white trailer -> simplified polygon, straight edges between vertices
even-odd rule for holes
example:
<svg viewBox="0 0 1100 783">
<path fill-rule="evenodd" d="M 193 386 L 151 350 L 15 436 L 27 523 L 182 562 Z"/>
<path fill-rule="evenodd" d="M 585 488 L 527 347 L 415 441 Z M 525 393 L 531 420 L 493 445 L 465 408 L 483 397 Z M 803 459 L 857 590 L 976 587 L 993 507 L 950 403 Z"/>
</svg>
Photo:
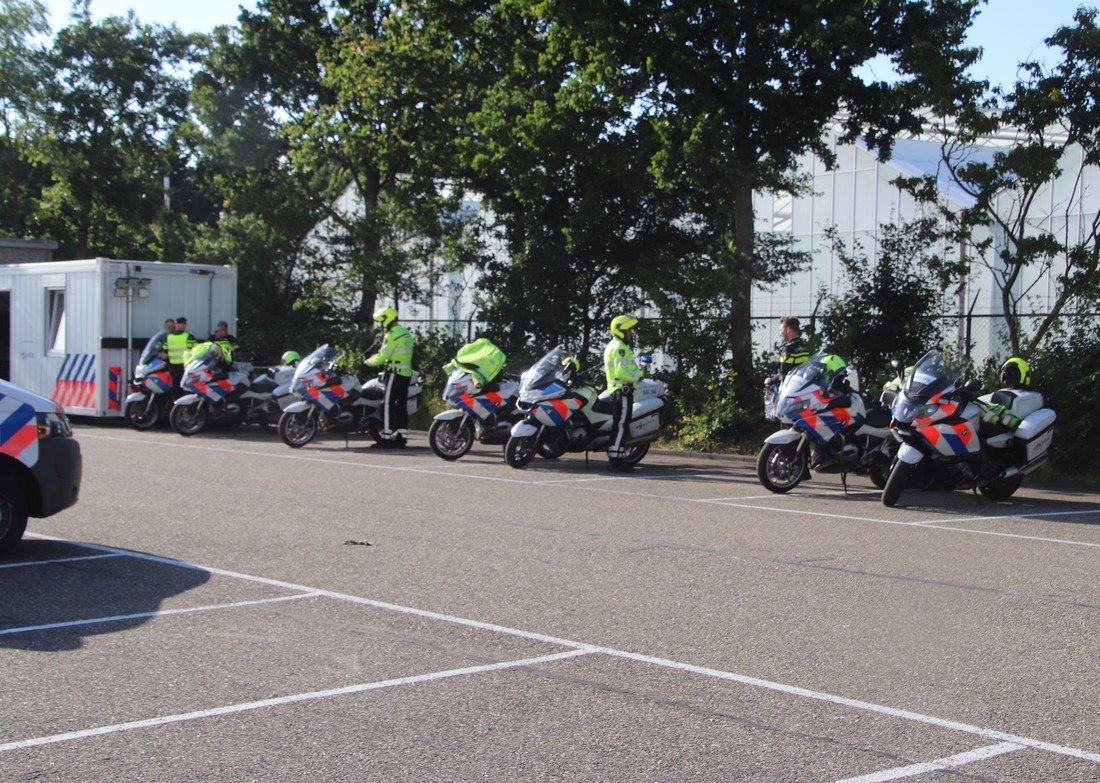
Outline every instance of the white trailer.
<svg viewBox="0 0 1100 783">
<path fill-rule="evenodd" d="M 119 260 L 99 258 L 91 260 L 45 262 L 0 265 L 0 377 L 58 402 L 68 414 L 101 417 L 121 417 L 134 365 L 146 341 L 163 327 L 165 319 L 186 316 L 190 333 L 200 340 L 209 336 L 217 322 L 224 320 L 235 335 L 237 311 L 237 272 L 236 267 Z"/>
</svg>

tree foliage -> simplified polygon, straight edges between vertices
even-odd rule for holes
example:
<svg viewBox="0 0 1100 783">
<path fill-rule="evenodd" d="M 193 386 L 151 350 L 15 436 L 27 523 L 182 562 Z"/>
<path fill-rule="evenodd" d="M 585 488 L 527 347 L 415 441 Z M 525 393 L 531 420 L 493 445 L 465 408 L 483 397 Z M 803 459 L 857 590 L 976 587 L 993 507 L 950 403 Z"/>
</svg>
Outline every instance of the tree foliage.
<svg viewBox="0 0 1100 783">
<path fill-rule="evenodd" d="M 45 85 L 40 134 L 34 147 L 37 161 L 49 168 L 51 182 L 41 193 L 37 218 L 43 231 L 57 239 L 68 257 L 111 256 L 125 258 L 161 258 L 168 254 L 180 261 L 177 232 L 187 229 L 174 224 L 170 212 L 171 188 L 187 183 L 191 156 L 188 140 L 180 130 L 187 118 L 189 83 L 180 70 L 190 62 L 200 38 L 180 33 L 176 28 L 141 24 L 133 14 L 93 22 L 87 8 L 75 10 L 68 26 L 57 32 L 46 62 L 53 78 Z"/>
<path fill-rule="evenodd" d="M 849 286 L 844 294 L 830 296 L 821 319 L 821 331 L 826 349 L 839 354 L 858 367 L 864 386 L 880 385 L 891 377 L 890 360 L 896 358 L 909 365 L 927 351 L 942 345 L 942 331 L 934 316 L 942 311 L 945 295 L 936 280 L 924 271 L 939 259 L 934 251 L 935 224 L 928 220 L 909 225 L 881 225 L 877 249 L 871 254 L 859 243 L 850 248 L 835 232 L 831 233 L 834 251 L 844 270 Z"/>
<path fill-rule="evenodd" d="M 1079 9 L 1074 25 L 1061 28 L 1045 42 L 1062 52 L 1062 59 L 1048 70 L 1036 62 L 1022 64 L 1023 78 L 1007 93 L 995 92 L 981 103 L 970 100 L 978 90 L 971 84 L 954 103 L 954 114 L 944 119 L 938 128 L 946 171 L 971 201 L 961 209 L 942 203 L 932 178 L 907 183 L 911 190 L 926 201 L 939 204 L 953 240 L 971 249 L 968 255 L 945 260 L 936 266 L 944 283 L 954 285 L 966 278 L 975 259 L 989 271 L 1004 318 L 1012 353 L 1032 353 L 1060 322 L 1063 313 L 1094 308 L 1100 299 L 1100 200 L 1084 189 L 1085 172 L 1100 165 L 1100 30 L 1096 25 L 1096 10 Z M 1035 289 L 1053 289 L 1053 303 L 1042 321 L 1028 322 Z M 999 145 L 985 158 L 979 154 L 990 136 L 1012 140 L 1010 145 Z"/>
</svg>

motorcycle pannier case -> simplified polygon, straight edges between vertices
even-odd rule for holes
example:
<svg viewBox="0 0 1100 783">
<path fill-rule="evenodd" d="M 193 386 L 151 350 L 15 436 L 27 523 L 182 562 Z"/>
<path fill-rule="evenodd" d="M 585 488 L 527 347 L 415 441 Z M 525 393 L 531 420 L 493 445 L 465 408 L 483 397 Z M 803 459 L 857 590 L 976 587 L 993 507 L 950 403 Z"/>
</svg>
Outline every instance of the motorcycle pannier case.
<svg viewBox="0 0 1100 783">
<path fill-rule="evenodd" d="M 475 374 L 483 386 L 497 377 L 503 368 L 506 358 L 504 352 L 487 338 L 480 338 L 458 349 L 455 359 L 456 363 Z"/>
<path fill-rule="evenodd" d="M 1053 410 L 1045 408 L 1034 412 L 1026 417 L 1017 428 L 1014 434 L 1021 452 L 1016 457 L 1025 468 L 1037 465 L 1047 455 L 1052 443 L 1056 415 Z"/>
</svg>

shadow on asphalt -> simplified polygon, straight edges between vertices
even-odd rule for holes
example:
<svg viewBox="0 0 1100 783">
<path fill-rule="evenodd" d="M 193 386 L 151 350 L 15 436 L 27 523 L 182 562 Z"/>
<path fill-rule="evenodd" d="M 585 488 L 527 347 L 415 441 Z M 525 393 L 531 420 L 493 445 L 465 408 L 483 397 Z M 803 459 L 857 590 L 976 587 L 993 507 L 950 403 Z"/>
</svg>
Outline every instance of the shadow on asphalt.
<svg viewBox="0 0 1100 783">
<path fill-rule="evenodd" d="M 85 637 L 128 630 L 146 624 L 151 617 L 132 617 L 100 623 L 40 628 L 75 621 L 125 616 L 158 611 L 165 600 L 200 586 L 210 580 L 210 574 L 201 570 L 123 556 L 41 564 L 37 561 L 90 556 L 103 553 L 69 542 L 26 539 L 17 546 L 12 555 L 0 561 L 0 648 L 47 652 L 71 651 L 82 648 Z M 37 563 L 21 567 L 18 563 Z"/>
</svg>

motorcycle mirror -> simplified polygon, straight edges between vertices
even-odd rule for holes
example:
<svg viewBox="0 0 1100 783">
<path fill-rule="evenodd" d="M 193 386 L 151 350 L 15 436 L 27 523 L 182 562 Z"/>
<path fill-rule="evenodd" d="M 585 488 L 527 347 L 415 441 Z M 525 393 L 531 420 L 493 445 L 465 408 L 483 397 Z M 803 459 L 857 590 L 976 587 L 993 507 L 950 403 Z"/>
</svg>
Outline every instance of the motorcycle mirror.
<svg viewBox="0 0 1100 783">
<path fill-rule="evenodd" d="M 899 380 L 904 380 L 904 366 L 901 360 L 897 359 L 892 359 L 890 363 L 892 367 L 895 371 Z"/>
<path fill-rule="evenodd" d="M 976 379 L 969 379 L 965 384 L 963 388 L 970 392 L 976 393 L 981 390 L 982 384 L 980 380 Z"/>
</svg>

